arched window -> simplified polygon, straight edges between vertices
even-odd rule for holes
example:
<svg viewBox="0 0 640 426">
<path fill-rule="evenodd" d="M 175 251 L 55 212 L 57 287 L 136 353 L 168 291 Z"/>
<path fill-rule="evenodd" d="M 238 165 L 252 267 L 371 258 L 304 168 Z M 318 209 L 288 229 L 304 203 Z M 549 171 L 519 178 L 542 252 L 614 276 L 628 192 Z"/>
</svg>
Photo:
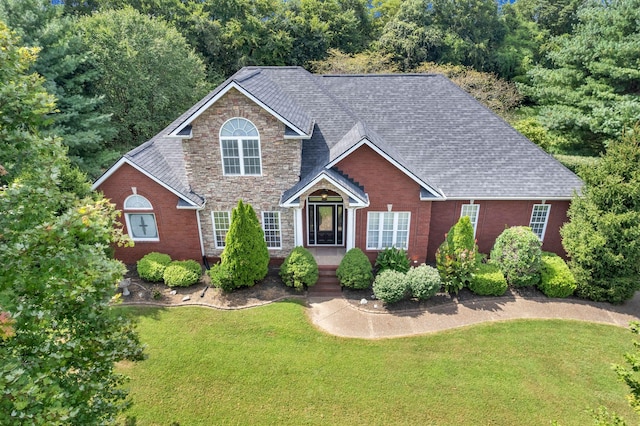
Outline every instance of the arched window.
<svg viewBox="0 0 640 426">
<path fill-rule="evenodd" d="M 259 134 L 255 126 L 250 121 L 243 118 L 234 118 L 227 121 L 222 127 L 220 131 L 220 137 L 221 151 L 224 175 L 261 175 L 261 163 L 260 140 Z"/>
<path fill-rule="evenodd" d="M 149 200 L 142 196 L 137 194 L 133 194 L 124 201 L 125 219 L 129 235 L 133 241 L 159 241 L 159 237 L 155 215 L 152 211 L 153 207 Z"/>
</svg>

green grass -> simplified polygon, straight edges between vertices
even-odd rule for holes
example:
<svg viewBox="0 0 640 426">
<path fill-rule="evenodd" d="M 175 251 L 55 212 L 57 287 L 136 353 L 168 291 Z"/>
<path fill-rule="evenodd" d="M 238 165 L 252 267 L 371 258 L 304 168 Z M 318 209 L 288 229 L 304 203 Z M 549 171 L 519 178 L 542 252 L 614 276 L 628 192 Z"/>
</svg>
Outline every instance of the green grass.
<svg viewBox="0 0 640 426">
<path fill-rule="evenodd" d="M 338 424 L 387 425 L 391 424 L 444 425 L 545 425 L 556 419 L 562 426 L 593 424 L 587 409 L 603 405 L 623 415 L 629 420 L 637 420 L 625 400 L 626 389 L 610 368 L 611 363 L 625 363 L 621 354 L 632 350 L 633 335 L 623 328 L 569 321 L 517 321 L 482 325 L 424 336 L 373 341 L 339 338 L 322 333 L 310 325 L 302 306 L 290 301 L 258 308 L 231 312 L 197 308 L 158 309 L 154 308 L 122 308 L 139 319 L 139 331 L 149 359 L 136 364 L 124 363 L 117 369 L 133 378 L 129 384 L 134 405 L 125 415 L 137 417 L 138 425 L 168 425 L 175 421 L 183 425 L 239 424 Z"/>
</svg>

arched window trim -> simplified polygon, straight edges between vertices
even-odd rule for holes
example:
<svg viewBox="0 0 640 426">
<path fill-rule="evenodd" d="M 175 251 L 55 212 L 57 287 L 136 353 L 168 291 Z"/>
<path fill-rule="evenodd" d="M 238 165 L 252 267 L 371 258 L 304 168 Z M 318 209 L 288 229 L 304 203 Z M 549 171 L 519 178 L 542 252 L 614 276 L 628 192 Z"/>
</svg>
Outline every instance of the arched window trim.
<svg viewBox="0 0 640 426">
<path fill-rule="evenodd" d="M 153 212 L 153 206 L 147 198 L 138 194 L 132 194 L 125 199 L 123 206 L 125 221 L 129 237 L 136 242 L 155 242 L 159 241 L 159 234 L 156 216 Z M 128 204 L 134 199 L 136 199 L 147 206 L 132 206 Z"/>
<path fill-rule="evenodd" d="M 221 127 L 219 134 L 221 159 L 222 163 L 223 175 L 228 176 L 262 176 L 261 150 L 260 135 L 256 127 L 250 120 L 240 117 L 235 117 L 226 121 Z"/>
</svg>

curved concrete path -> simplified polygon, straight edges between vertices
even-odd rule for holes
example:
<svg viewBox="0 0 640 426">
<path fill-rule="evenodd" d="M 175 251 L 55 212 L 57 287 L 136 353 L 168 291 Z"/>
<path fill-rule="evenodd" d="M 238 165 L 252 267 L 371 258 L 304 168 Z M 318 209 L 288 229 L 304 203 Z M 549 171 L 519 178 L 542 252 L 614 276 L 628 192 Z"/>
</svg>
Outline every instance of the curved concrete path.
<svg viewBox="0 0 640 426">
<path fill-rule="evenodd" d="M 486 322 L 520 319 L 568 319 L 616 325 L 622 327 L 628 327 L 630 321 L 640 321 L 640 291 L 633 298 L 622 305 L 615 305 L 570 299 L 528 298 L 516 297 L 507 299 L 501 298 L 489 298 L 462 302 L 456 301 L 425 310 L 394 313 L 365 311 L 354 306 L 342 298 L 309 298 L 309 317 L 314 325 L 330 334 L 345 337 L 374 339 L 406 336 L 424 334 Z"/>
</svg>

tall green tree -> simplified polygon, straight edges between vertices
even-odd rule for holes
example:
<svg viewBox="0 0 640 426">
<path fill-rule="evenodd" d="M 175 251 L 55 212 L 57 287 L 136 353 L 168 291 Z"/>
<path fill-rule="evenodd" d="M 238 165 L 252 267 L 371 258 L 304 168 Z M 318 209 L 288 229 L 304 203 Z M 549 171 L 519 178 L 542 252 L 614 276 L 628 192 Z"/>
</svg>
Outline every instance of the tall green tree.
<svg viewBox="0 0 640 426">
<path fill-rule="evenodd" d="M 563 245 L 570 259 L 569 265 L 574 273 L 578 286 L 576 293 L 582 297 L 598 301 L 608 301 L 614 303 L 620 303 L 632 297 L 640 287 L 640 141 L 638 135 L 640 129 L 636 128 L 632 131 L 628 131 L 620 141 L 611 143 L 606 153 L 595 166 L 580 168 L 579 173 L 585 183 L 581 193 L 575 196 L 568 211 L 570 221 L 561 228 L 561 232 Z"/>
<path fill-rule="evenodd" d="M 37 50 L 18 46 L 16 36 L 0 21 L 0 167 L 1 180 L 0 195 L 0 263 L 4 266 L 0 279 L 0 424 L 104 424 L 112 422 L 127 405 L 124 377 L 114 372 L 115 361 L 142 359 L 142 349 L 131 323 L 116 314 L 110 304 L 124 269 L 123 265 L 107 256 L 110 245 L 123 240 L 114 226 L 116 212 L 107 201 L 90 197 L 90 187 L 83 175 L 71 166 L 66 156 L 66 149 L 58 139 L 43 136 L 39 130 L 55 108 L 54 98 L 43 87 L 44 79 L 31 71 Z"/>
<path fill-rule="evenodd" d="M 101 113 L 111 114 L 111 122 L 116 134 L 111 147 L 123 151 L 148 139 L 177 117 L 180 111 L 186 110 L 204 95 L 208 89 L 204 64 L 179 32 L 162 20 L 146 17 L 130 7 L 120 10 L 109 10 L 81 18 L 77 23 L 86 49 L 92 53 L 93 61 L 100 78 L 88 87 L 88 94 L 94 96 L 103 95 L 104 99 L 99 109 Z"/>
<path fill-rule="evenodd" d="M 531 82 L 524 92 L 540 106 L 538 118 L 548 129 L 563 134 L 570 142 L 567 150 L 577 153 L 595 155 L 603 151 L 610 141 L 616 140 L 626 126 L 633 126 L 640 118 L 640 0 L 615 0 L 604 2 L 594 0 L 587 3 L 578 10 L 578 21 L 571 35 L 558 36 L 552 40 L 553 48 L 547 55 L 551 66 L 537 66 L 529 72 Z"/>
<path fill-rule="evenodd" d="M 108 149 L 107 145 L 114 134 L 110 121 L 110 116 L 99 111 L 103 98 L 98 94 L 88 95 L 88 88 L 97 81 L 99 76 L 92 62 L 92 54 L 85 49 L 72 20 L 62 14 L 62 8 L 53 6 L 46 0 L 7 0 L 0 4 L 0 19 L 4 19 L 8 26 L 18 34 L 25 45 L 39 48 L 39 55 L 31 68 L 46 79 L 45 88 L 57 97 L 57 112 L 50 116 L 51 120 L 46 129 L 42 129 L 44 134 L 61 137 L 64 143 L 69 149 L 68 155 L 74 164 L 93 177 L 97 177 L 103 169 L 117 159 L 118 153 Z"/>
<path fill-rule="evenodd" d="M 474 0 L 470 1 L 448 0 L 409 0 L 402 3 L 396 15 L 386 24 L 378 43 L 383 52 L 394 54 L 403 64 L 405 69 L 409 69 L 424 61 L 467 65 L 481 71 L 493 70 L 492 55 L 504 38 L 505 30 L 503 23 L 498 14 L 498 4 L 493 0 Z"/>
</svg>

